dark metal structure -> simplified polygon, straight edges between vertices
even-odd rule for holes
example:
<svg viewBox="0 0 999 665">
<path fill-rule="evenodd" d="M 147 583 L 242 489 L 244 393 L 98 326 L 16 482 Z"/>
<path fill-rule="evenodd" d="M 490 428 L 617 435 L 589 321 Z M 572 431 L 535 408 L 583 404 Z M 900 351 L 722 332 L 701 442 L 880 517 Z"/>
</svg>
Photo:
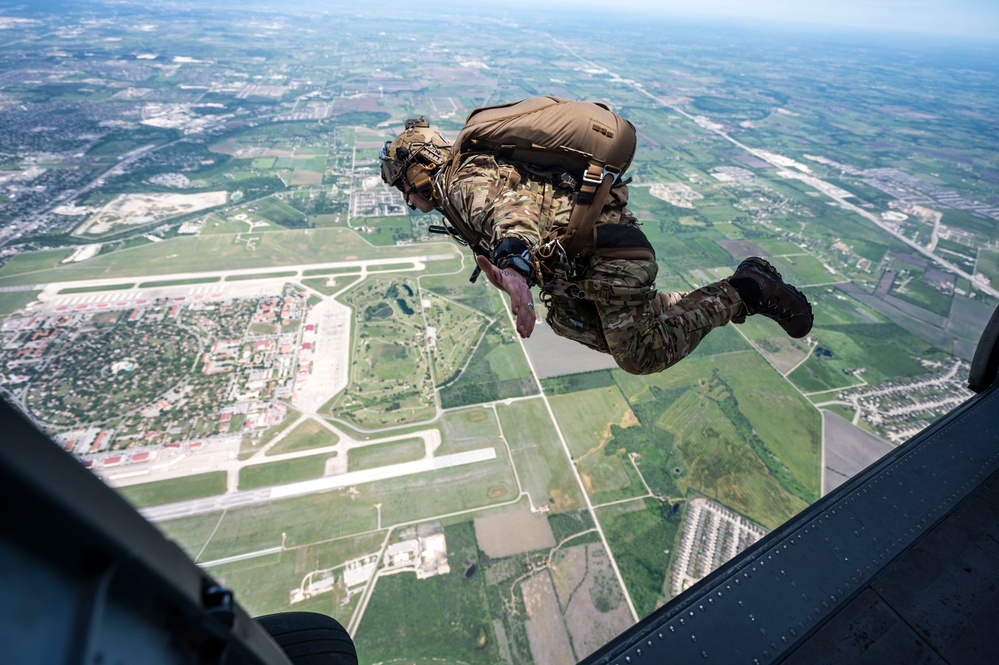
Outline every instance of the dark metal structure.
<svg viewBox="0 0 999 665">
<path fill-rule="evenodd" d="M 218 585 L 181 550 L 142 518 L 125 500 L 53 443 L 19 412 L 0 399 L 0 627 L 0 662 L 21 665 L 49 665 L 135 663 L 146 665 L 174 664 L 287 665 L 292 662 L 267 632 L 234 601 L 232 593 Z"/>
</svg>

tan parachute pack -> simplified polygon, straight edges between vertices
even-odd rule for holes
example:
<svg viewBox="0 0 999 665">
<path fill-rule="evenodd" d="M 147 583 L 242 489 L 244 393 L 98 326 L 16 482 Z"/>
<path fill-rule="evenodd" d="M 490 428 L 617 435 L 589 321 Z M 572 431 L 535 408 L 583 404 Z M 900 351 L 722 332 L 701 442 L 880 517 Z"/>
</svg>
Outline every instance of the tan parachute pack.
<svg viewBox="0 0 999 665">
<path fill-rule="evenodd" d="M 479 108 L 472 111 L 452 147 L 452 157 L 446 176 L 447 181 L 467 155 L 487 153 L 505 161 L 519 162 L 543 168 L 561 169 L 573 180 L 578 192 L 564 238 L 564 247 L 569 256 L 577 256 L 586 248 L 593 248 L 595 241 L 595 222 L 601 211 L 611 188 L 631 163 L 638 142 L 634 124 L 614 113 L 605 104 L 548 97 L 535 97 L 508 104 Z"/>
</svg>

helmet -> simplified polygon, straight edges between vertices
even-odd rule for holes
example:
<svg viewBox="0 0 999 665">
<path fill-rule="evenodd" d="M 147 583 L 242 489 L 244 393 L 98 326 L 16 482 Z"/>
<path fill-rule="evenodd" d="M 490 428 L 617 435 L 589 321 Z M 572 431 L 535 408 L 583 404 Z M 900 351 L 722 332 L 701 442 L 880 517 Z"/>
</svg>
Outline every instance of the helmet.
<svg viewBox="0 0 999 665">
<path fill-rule="evenodd" d="M 400 187 L 403 180 L 419 194 L 432 201 L 436 198 L 432 179 L 447 160 L 450 153 L 450 143 L 437 131 L 431 128 L 426 118 L 422 116 L 406 120 L 404 131 L 396 139 L 385 142 L 380 152 L 382 180 L 388 185 Z"/>
</svg>

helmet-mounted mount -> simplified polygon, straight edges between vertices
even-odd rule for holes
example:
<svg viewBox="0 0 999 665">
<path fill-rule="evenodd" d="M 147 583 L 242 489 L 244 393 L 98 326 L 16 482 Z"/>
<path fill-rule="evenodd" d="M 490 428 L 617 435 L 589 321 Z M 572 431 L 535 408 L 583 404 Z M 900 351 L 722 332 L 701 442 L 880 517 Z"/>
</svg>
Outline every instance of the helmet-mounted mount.
<svg viewBox="0 0 999 665">
<path fill-rule="evenodd" d="M 403 181 L 419 194 L 436 205 L 440 203 L 433 181 L 437 173 L 446 162 L 450 154 L 450 143 L 437 131 L 431 128 L 425 116 L 406 119 L 404 131 L 394 140 L 386 141 L 380 152 L 382 180 L 387 184 L 401 189 Z"/>
</svg>

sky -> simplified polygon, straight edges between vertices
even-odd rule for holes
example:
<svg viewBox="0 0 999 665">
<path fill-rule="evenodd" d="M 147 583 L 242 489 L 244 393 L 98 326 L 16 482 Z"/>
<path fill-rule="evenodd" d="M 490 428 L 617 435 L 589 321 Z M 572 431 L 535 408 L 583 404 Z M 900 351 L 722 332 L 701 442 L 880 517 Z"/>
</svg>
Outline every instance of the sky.
<svg viewBox="0 0 999 665">
<path fill-rule="evenodd" d="M 801 23 L 832 27 L 837 26 L 871 29 L 887 29 L 999 40 L 999 0 L 613 0 L 612 4 L 605 0 L 508 0 L 504 3 L 510 7 L 538 5 L 572 8 L 588 7 L 639 10 L 653 14 L 719 18 L 734 21 Z"/>
</svg>

